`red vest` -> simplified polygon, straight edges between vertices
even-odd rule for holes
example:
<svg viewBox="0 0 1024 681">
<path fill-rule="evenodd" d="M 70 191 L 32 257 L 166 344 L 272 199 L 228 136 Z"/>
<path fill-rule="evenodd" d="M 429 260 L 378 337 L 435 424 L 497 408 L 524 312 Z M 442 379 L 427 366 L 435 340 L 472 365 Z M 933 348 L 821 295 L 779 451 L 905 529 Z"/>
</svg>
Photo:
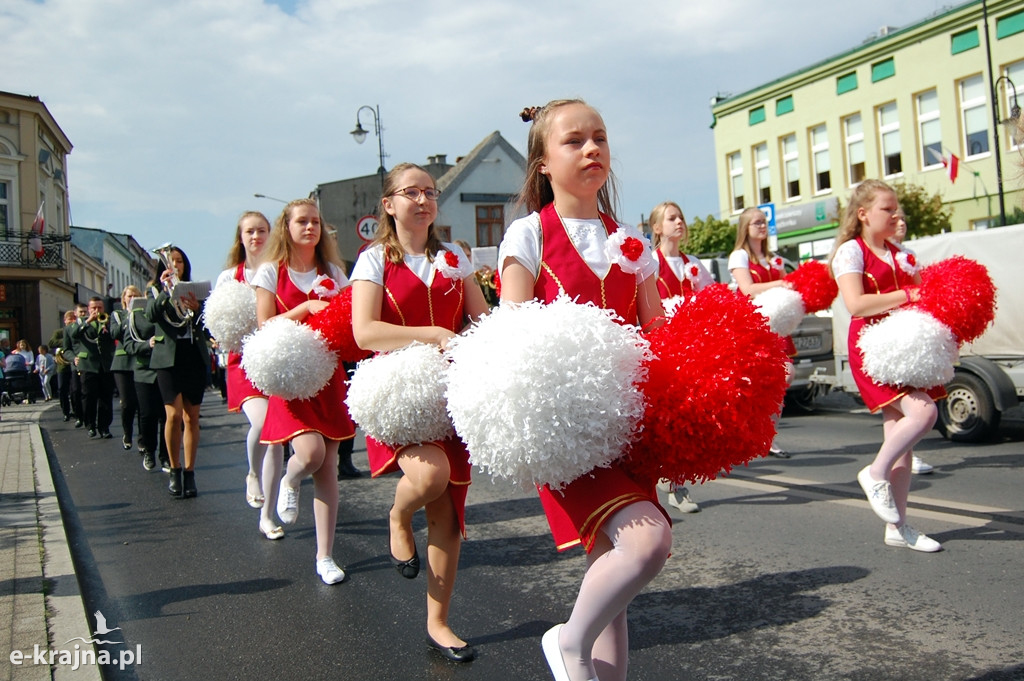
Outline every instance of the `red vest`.
<svg viewBox="0 0 1024 681">
<path fill-rule="evenodd" d="M 783 271 L 772 267 L 766 267 L 754 259 L 751 259 L 749 263 L 749 270 L 754 283 L 764 283 L 779 280 L 783 278 Z"/>
<path fill-rule="evenodd" d="M 684 271 L 684 277 L 679 279 L 659 248 L 655 250 L 659 263 L 659 270 L 657 284 L 660 297 L 663 299 L 685 295 L 688 299 L 693 293 L 693 286 L 691 282 L 685 275 L 685 268 L 690 258 L 684 254 L 680 254 L 683 261 Z"/>
<path fill-rule="evenodd" d="M 570 239 L 552 203 L 545 206 L 540 213 L 542 246 L 540 270 L 534 288 L 534 296 L 543 303 L 550 303 L 562 292 L 581 303 L 592 302 L 599 307 L 614 310 L 626 323 L 637 324 L 637 283 L 635 274 L 624 273 L 617 263 L 613 263 L 603 279 L 598 277 L 583 259 Z M 613 219 L 602 213 L 600 217 L 609 235 L 617 231 L 618 226 Z"/>
<path fill-rule="evenodd" d="M 463 327 L 464 286 L 462 280 L 447 278 L 435 270 L 429 287 L 403 262 L 396 264 L 389 261 L 385 250 L 383 279 L 384 297 L 381 313 L 381 321 L 402 326 L 440 326 L 457 333 Z M 441 249 L 435 257 L 443 257 L 445 251 Z"/>
</svg>

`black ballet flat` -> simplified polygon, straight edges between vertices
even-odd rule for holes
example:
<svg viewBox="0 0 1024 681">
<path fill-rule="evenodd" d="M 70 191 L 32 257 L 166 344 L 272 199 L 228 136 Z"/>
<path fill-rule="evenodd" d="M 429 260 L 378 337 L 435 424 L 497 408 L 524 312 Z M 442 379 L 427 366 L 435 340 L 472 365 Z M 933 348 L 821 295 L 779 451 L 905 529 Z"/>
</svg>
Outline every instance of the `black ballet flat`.
<svg viewBox="0 0 1024 681">
<path fill-rule="evenodd" d="M 476 652 L 474 648 L 468 644 L 461 647 L 447 647 L 437 643 L 428 633 L 426 640 L 429 647 L 436 651 L 448 660 L 461 663 L 473 661 L 476 656 Z"/>
<path fill-rule="evenodd" d="M 390 557 L 392 564 L 400 575 L 407 579 L 412 579 L 416 578 L 420 570 L 420 563 L 418 551 L 414 550 L 414 554 L 410 559 L 403 561 L 398 560 L 393 554 Z"/>
</svg>

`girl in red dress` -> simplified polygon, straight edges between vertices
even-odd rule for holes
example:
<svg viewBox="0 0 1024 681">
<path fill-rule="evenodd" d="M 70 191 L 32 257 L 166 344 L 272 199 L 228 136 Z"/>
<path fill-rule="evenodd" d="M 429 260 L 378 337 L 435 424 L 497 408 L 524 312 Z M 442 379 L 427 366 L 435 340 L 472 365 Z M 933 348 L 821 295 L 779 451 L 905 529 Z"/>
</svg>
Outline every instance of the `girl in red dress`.
<svg viewBox="0 0 1024 681">
<path fill-rule="evenodd" d="M 227 374 L 227 395 L 229 412 L 243 412 L 250 424 L 246 440 L 248 468 L 246 479 L 246 501 L 253 508 L 268 508 L 261 512 L 260 527 L 264 529 L 263 534 L 272 540 L 284 535 L 270 516 L 270 510 L 276 502 L 279 479 L 283 457 L 283 447 L 279 445 L 265 446 L 259 442 L 268 407 L 268 397 L 252 384 L 241 365 L 242 354 L 232 351 L 228 353 Z M 269 236 L 270 226 L 268 219 L 259 211 L 247 211 L 239 218 L 233 245 L 228 256 L 227 267 L 218 277 L 216 286 L 232 280 L 250 284 Z M 272 491 L 270 505 L 265 504 L 264 488 Z M 266 454 L 270 455 L 269 461 L 264 458 Z"/>
<path fill-rule="evenodd" d="M 503 305 L 536 299 L 550 303 L 561 293 L 614 310 L 628 323 L 648 325 L 664 315 L 656 285 L 654 260 L 646 273 L 626 273 L 603 249 L 611 233 L 632 229 L 611 217 L 614 202 L 607 131 L 600 115 L 582 100 L 559 100 L 522 113 L 524 120 L 533 120 L 528 141 L 528 169 L 520 201 L 533 213 L 511 224 L 498 253 Z M 542 638 L 542 648 L 556 681 L 581 681 L 599 677 L 625 679 L 628 662 L 627 606 L 661 570 L 671 549 L 671 524 L 653 489 L 640 485 L 617 462 L 608 468 L 596 468 L 557 491 L 545 486 L 538 489 L 558 549 L 581 545 L 587 550 L 587 569 L 569 620 L 550 629 Z"/>
<path fill-rule="evenodd" d="M 677 298 L 687 301 L 706 286 L 714 283 L 714 279 L 698 258 L 682 252 L 681 247 L 688 239 L 688 228 L 681 208 L 675 202 L 662 202 L 652 209 L 649 219 L 652 232 L 652 244 L 659 263 L 657 286 L 662 300 Z M 667 503 L 684 513 L 693 513 L 701 511 L 699 505 L 691 499 L 686 487 L 672 485 L 663 480 L 658 487 L 668 492 Z"/>
<path fill-rule="evenodd" d="M 853 191 L 841 222 L 830 264 L 842 298 L 852 317 L 848 335 L 850 368 L 865 405 L 873 412 L 881 411 L 883 418 L 883 443 L 872 463 L 860 471 L 858 479 L 875 513 L 887 523 L 884 540 L 887 545 L 927 552 L 940 551 L 941 544 L 915 530 L 905 522 L 911 475 L 912 449 L 933 427 L 938 414 L 934 400 L 946 396 L 942 386 L 925 391 L 911 386 L 894 386 L 875 383 L 863 370 L 863 355 L 857 343 L 864 326 L 877 322 L 904 304 L 918 300 L 920 279 L 912 262 L 900 257 L 901 249 L 892 243 L 899 218 L 899 206 L 896 192 L 880 180 L 865 180 Z"/>
<path fill-rule="evenodd" d="M 338 503 L 337 462 L 339 443 L 354 436 L 355 429 L 344 404 L 347 377 L 341 361 L 324 389 L 311 399 L 287 401 L 277 396 L 270 397 L 261 441 L 266 444 L 290 444 L 293 452 L 280 483 L 277 511 L 282 523 L 291 524 L 297 521 L 300 482 L 307 476 L 313 476 L 314 494 L 313 509 L 317 544 L 316 571 L 326 584 L 341 582 L 345 575 L 332 558 Z M 325 308 L 328 289 L 335 294 L 348 285 L 333 238 L 322 239 L 322 226 L 317 203 L 311 199 L 298 199 L 288 203 L 275 222 L 262 263 L 253 278 L 257 301 L 257 318 L 260 326 L 278 315 L 299 322 Z M 260 530 L 267 536 L 281 533 L 280 528 L 265 527 L 261 521 Z M 296 361 L 302 359 L 284 355 L 281 362 Z M 326 279 L 334 280 L 330 286 L 321 285 Z"/>
<path fill-rule="evenodd" d="M 486 314 L 488 307 L 470 265 L 458 246 L 439 241 L 434 227 L 439 193 L 431 176 L 417 165 L 406 163 L 395 166 L 385 179 L 376 241 L 360 255 L 353 270 L 353 331 L 360 348 L 381 352 L 398 349 L 415 342 L 435 344 L 442 348 L 467 322 Z M 390 556 L 395 569 L 405 578 L 414 579 L 421 568 L 412 528 L 412 515 L 423 507 L 428 521 L 427 552 L 427 644 L 448 659 L 465 663 L 475 658 L 475 650 L 452 631 L 447 620 L 465 528 L 464 515 L 470 468 L 466 446 L 454 435 L 442 441 L 391 447 L 367 437 L 367 453 L 373 477 L 401 471 L 389 516 Z M 437 265 L 455 258 L 457 274 L 442 274 Z"/>
<path fill-rule="evenodd" d="M 730 255 L 728 262 L 728 268 L 740 291 L 752 298 L 769 289 L 786 285 L 782 279 L 785 273 L 782 259 L 767 249 L 768 226 L 766 215 L 759 208 L 747 208 L 739 216 L 737 226 L 737 238 L 734 250 Z M 768 453 L 769 456 L 784 459 L 790 458 L 790 454 L 783 450 L 773 441 Z M 792 358 L 796 355 L 796 349 L 791 337 L 784 337 L 787 353 Z M 787 381 L 791 382 L 793 375 L 792 363 L 787 363 Z"/>
</svg>

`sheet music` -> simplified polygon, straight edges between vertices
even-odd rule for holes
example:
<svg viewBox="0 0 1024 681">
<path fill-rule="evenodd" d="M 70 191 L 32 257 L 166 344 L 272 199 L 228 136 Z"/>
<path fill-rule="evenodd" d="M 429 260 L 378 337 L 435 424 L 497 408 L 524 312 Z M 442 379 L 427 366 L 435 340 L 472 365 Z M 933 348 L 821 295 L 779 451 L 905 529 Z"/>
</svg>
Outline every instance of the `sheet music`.
<svg viewBox="0 0 1024 681">
<path fill-rule="evenodd" d="M 204 300 L 209 297 L 211 290 L 211 282 L 207 281 L 200 281 L 198 282 L 180 282 L 174 286 L 171 295 L 173 299 L 178 300 L 186 297 L 188 293 L 193 293 L 198 300 Z"/>
</svg>

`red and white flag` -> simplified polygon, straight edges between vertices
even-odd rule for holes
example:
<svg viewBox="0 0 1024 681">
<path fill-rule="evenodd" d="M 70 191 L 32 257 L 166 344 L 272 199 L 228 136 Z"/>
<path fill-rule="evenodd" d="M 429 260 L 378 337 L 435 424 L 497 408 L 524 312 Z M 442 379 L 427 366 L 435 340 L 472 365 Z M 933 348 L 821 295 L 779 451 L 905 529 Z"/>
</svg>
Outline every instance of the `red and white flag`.
<svg viewBox="0 0 1024 681">
<path fill-rule="evenodd" d="M 44 254 L 44 250 L 41 238 L 45 228 L 45 219 L 44 214 L 45 200 L 40 205 L 35 218 L 32 224 L 31 231 L 31 236 L 29 240 L 29 245 L 36 258 L 41 258 Z"/>
<path fill-rule="evenodd" d="M 955 154 L 951 154 L 948 160 L 944 158 L 942 162 L 946 169 L 951 182 L 953 182 L 957 179 L 959 167 L 959 159 Z"/>
</svg>

